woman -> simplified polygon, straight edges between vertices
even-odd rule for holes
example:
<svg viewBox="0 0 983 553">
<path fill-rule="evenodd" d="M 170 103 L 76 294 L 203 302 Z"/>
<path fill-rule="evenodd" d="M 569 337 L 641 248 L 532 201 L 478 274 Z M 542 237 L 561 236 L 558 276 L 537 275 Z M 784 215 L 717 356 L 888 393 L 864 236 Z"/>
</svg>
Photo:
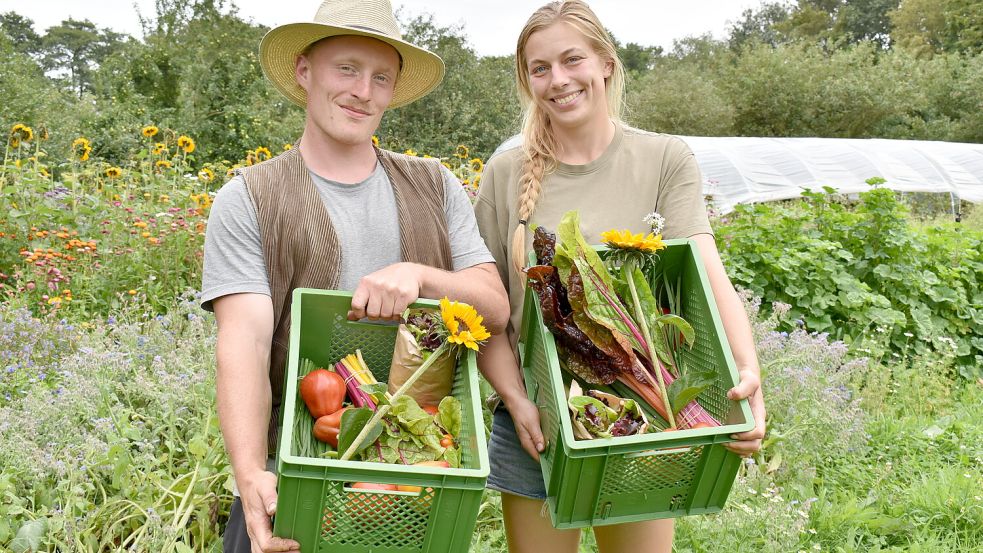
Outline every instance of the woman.
<svg viewBox="0 0 983 553">
<path fill-rule="evenodd" d="M 523 144 L 494 156 L 486 166 L 475 209 L 480 229 L 509 291 L 511 313 L 509 334 L 493 336 L 482 352 L 478 365 L 501 397 L 503 405 L 495 413 L 489 453 L 492 462 L 488 486 L 501 491 L 507 539 L 511 553 L 574 553 L 579 546 L 579 530 L 555 530 L 543 508 L 546 494 L 537 456 L 545 446 L 537 409 L 526 397 L 514 347 L 521 324 L 525 257 L 531 246 L 533 224 L 555 230 L 563 212 L 578 208 L 586 240 L 600 244 L 600 232 L 614 228 L 648 232 L 644 217 L 655 210 L 665 218 L 664 238 L 692 238 L 699 247 L 741 377 L 741 383 L 727 394 L 732 399 L 750 398 L 756 429 L 740 435 L 727 447 L 745 457 L 759 449 L 764 432 L 765 411 L 751 329 L 742 304 L 724 271 L 706 214 L 699 169 L 689 148 L 679 139 L 629 128 L 621 122 L 624 88 L 624 70 L 610 36 L 586 4 L 575 0 L 549 3 L 533 13 L 517 42 L 516 65 L 518 88 L 524 109 Z M 661 520 L 595 527 L 594 531 L 601 553 L 671 551 L 673 520 Z"/>
</svg>

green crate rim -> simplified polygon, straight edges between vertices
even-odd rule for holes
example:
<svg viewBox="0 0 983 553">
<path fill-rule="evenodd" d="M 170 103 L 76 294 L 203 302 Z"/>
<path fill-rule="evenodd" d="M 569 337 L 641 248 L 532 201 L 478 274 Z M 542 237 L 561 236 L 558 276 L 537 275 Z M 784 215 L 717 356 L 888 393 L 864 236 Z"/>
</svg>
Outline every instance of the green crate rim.
<svg viewBox="0 0 983 553">
<path fill-rule="evenodd" d="M 564 450 L 572 457 L 581 457 L 639 452 L 649 450 L 655 443 L 661 448 L 683 447 L 732 442 L 730 435 L 752 430 L 755 426 L 748 400 L 742 399 L 738 403 L 745 422 L 738 424 L 725 424 L 719 427 L 681 430 L 668 433 L 663 432 L 640 435 L 586 440 L 576 440 L 573 434 L 571 421 L 565 401 L 556 407 L 559 411 Z M 549 367 L 550 384 L 558 401 L 566 398 L 554 338 L 541 322 Z M 719 336 L 723 336 L 722 345 L 727 371 L 734 386 L 739 380 L 739 376 L 715 301 L 708 302 L 712 322 Z M 697 259 L 701 260 L 698 245 L 692 239 L 669 239 L 664 241 L 667 246 L 689 245 Z M 696 263 L 699 277 L 704 290 L 711 290 L 704 263 Z M 539 311 L 539 299 L 528 286 L 525 293 L 533 300 L 532 307 Z M 527 334 L 526 325 L 531 324 L 533 318 L 523 313 L 521 337 Z M 524 367 L 525 345 L 521 344 L 520 349 Z M 597 251 L 607 250 L 606 246 L 596 246 Z M 541 321 L 541 316 L 535 319 Z"/>
<path fill-rule="evenodd" d="M 462 355 L 463 359 L 459 363 L 460 370 L 468 370 L 468 385 L 475 400 L 471 406 L 476 434 L 478 469 L 427 467 L 360 461 L 312 458 L 292 455 L 290 451 L 293 440 L 294 421 L 297 399 L 297 377 L 299 369 L 300 324 L 291 324 L 289 341 L 288 360 L 282 416 L 282 429 L 278 455 L 280 472 L 289 476 L 315 478 L 311 473 L 294 471 L 283 467 L 284 463 L 331 469 L 332 477 L 357 477 L 360 481 L 386 483 L 412 483 L 416 485 L 432 485 L 459 488 L 484 488 L 484 483 L 461 483 L 460 478 L 487 478 L 490 470 L 478 385 L 476 360 L 473 350 L 467 349 Z M 292 293 L 291 321 L 300 321 L 301 295 L 321 295 L 352 298 L 350 292 L 309 288 L 297 288 Z M 412 308 L 439 308 L 439 301 L 422 298 L 411 304 Z M 428 476 L 429 480 L 422 480 L 419 476 Z M 401 480 L 411 476 L 413 480 Z M 365 324 L 357 321 L 350 324 Z"/>
</svg>

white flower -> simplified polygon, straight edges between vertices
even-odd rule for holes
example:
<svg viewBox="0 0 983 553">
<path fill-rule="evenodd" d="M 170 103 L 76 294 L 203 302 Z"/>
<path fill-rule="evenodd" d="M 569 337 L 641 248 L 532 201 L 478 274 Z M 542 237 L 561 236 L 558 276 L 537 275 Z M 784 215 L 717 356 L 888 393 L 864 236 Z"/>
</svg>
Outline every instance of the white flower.
<svg viewBox="0 0 983 553">
<path fill-rule="evenodd" d="M 661 234 L 665 225 L 665 218 L 660 214 L 656 212 L 652 212 L 643 217 L 643 222 L 650 226 L 654 234 Z"/>
</svg>

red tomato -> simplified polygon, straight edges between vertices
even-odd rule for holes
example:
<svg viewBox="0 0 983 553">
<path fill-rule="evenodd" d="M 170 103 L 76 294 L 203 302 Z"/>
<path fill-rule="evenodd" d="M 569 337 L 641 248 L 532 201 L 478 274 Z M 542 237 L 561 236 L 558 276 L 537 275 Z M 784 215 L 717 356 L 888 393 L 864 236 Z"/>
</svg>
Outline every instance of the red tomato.
<svg viewBox="0 0 983 553">
<path fill-rule="evenodd" d="M 300 394 L 312 416 L 316 419 L 340 410 L 345 397 L 346 387 L 344 379 L 336 373 L 320 368 L 304 376 L 300 383 Z"/>
<path fill-rule="evenodd" d="M 445 434 L 440 442 L 441 447 L 447 448 L 452 446 L 454 444 L 453 437 L 449 434 Z"/>
<path fill-rule="evenodd" d="M 416 466 L 425 466 L 443 468 L 450 468 L 449 462 L 445 460 L 435 460 L 433 461 L 421 461 L 413 464 Z"/>
<path fill-rule="evenodd" d="M 438 412 L 438 406 L 434 405 L 421 405 L 421 408 L 426 412 L 431 415 L 436 415 Z"/>
<path fill-rule="evenodd" d="M 342 408 L 330 414 L 318 418 L 314 424 L 313 433 L 314 437 L 320 441 L 328 443 L 337 449 L 341 418 L 343 413 L 348 408 Z"/>
</svg>

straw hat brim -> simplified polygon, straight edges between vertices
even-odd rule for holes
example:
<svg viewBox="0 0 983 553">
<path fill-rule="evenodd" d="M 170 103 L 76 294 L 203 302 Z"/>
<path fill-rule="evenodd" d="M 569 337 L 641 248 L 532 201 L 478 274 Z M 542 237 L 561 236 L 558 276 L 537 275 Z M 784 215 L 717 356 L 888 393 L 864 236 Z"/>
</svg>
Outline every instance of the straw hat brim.
<svg viewBox="0 0 983 553">
<path fill-rule="evenodd" d="M 444 64 L 440 57 L 427 50 L 388 36 L 355 28 L 306 22 L 282 25 L 269 31 L 264 37 L 260 46 L 260 63 L 265 75 L 276 88 L 293 103 L 306 108 L 307 101 L 306 92 L 295 80 L 295 60 L 309 45 L 328 37 L 346 35 L 363 36 L 376 39 L 393 46 L 402 57 L 402 67 L 397 77 L 392 100 L 388 107 L 395 108 L 408 104 L 426 95 L 439 85 L 445 73 Z"/>
</svg>

